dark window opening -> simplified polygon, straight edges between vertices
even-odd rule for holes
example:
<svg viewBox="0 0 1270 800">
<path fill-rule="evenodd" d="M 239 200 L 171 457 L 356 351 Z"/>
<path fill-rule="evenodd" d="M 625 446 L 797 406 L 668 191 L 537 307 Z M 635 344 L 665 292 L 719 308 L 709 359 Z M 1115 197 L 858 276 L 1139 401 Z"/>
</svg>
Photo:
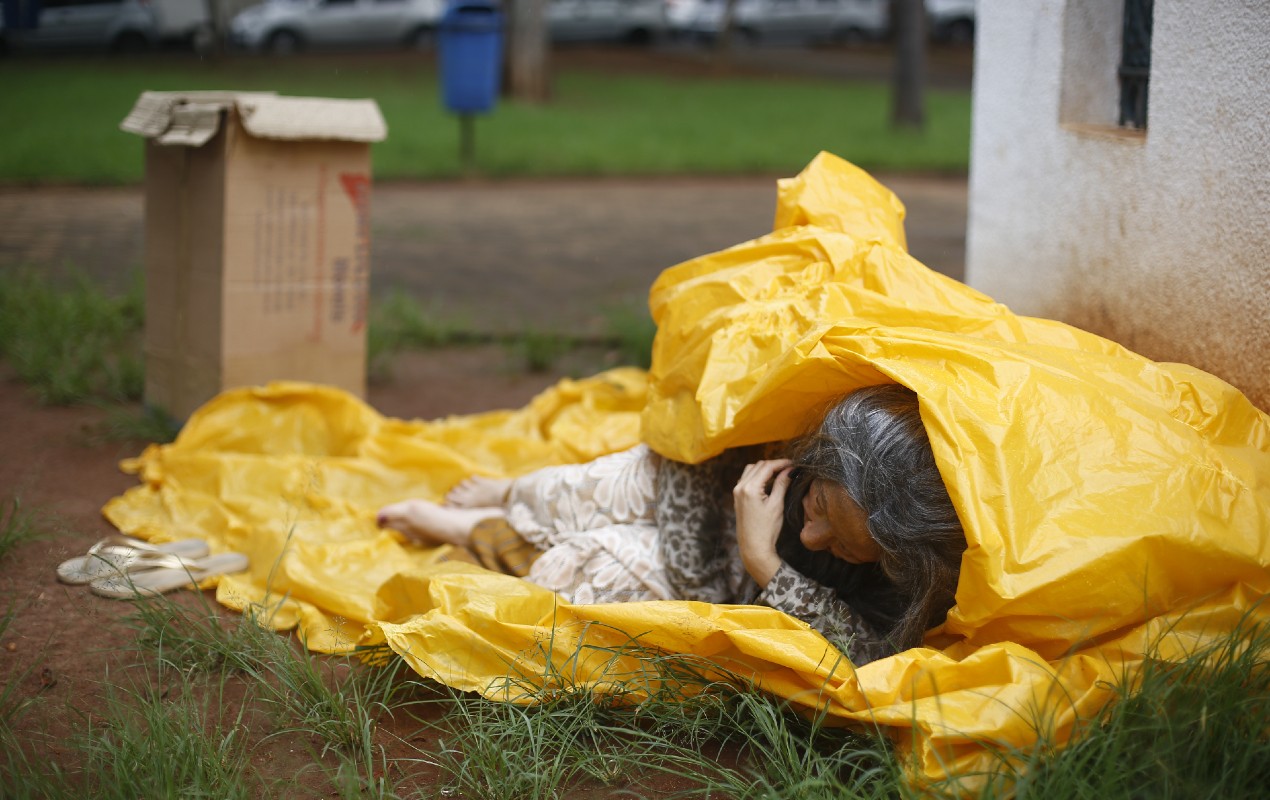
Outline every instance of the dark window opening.
<svg viewBox="0 0 1270 800">
<path fill-rule="evenodd" d="M 1122 39 L 1121 61 L 1118 72 L 1120 87 L 1120 102 L 1119 125 L 1144 130 L 1147 125 L 1148 93 L 1151 53 L 1153 0 L 1125 0 Z"/>
</svg>

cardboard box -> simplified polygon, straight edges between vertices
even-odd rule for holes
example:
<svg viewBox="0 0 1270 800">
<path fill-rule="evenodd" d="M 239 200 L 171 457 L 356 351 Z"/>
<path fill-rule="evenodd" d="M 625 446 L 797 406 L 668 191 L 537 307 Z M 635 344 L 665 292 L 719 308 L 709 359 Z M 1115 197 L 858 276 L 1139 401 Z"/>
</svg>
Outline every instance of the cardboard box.
<svg viewBox="0 0 1270 800">
<path fill-rule="evenodd" d="M 364 397 L 370 236 L 369 204 L 371 180 L 369 143 L 385 139 L 386 126 L 375 101 L 285 97 L 267 93 L 200 92 L 178 93 L 144 92 L 120 128 L 145 137 L 146 401 L 181 419 L 222 390 L 283 379 L 329 384 Z"/>
</svg>

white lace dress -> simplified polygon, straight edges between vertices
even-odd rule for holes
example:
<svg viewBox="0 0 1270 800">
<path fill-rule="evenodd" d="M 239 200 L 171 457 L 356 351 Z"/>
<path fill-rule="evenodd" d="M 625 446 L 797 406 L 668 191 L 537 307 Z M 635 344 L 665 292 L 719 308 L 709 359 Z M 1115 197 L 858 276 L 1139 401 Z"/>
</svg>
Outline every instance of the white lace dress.
<svg viewBox="0 0 1270 800">
<path fill-rule="evenodd" d="M 541 552 L 525 578 L 578 604 L 654 600 L 694 600 L 717 603 L 766 605 L 809 623 L 858 665 L 893 652 L 867 621 L 839 597 L 834 588 L 820 584 L 783 562 L 766 588 L 761 590 L 745 571 L 737 544 L 730 489 L 736 478 L 724 477 L 723 460 L 695 467 L 665 460 L 642 445 L 586 463 L 546 468 L 512 481 L 506 505 L 509 526 Z"/>
<path fill-rule="evenodd" d="M 556 592 L 576 603 L 618 602 L 655 599 L 673 599 L 660 549 L 654 502 L 660 458 L 643 445 L 630 450 L 606 456 L 584 464 L 544 468 L 514 481 L 507 497 L 507 520 L 511 527 L 543 553 L 531 567 L 527 580 Z"/>
</svg>

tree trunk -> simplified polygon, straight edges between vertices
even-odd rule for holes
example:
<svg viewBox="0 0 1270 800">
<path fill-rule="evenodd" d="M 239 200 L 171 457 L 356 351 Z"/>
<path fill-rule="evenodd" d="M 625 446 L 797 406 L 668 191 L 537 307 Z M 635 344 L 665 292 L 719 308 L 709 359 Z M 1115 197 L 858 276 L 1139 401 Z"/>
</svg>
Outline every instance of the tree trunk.
<svg viewBox="0 0 1270 800">
<path fill-rule="evenodd" d="M 922 129 L 924 125 L 924 94 L 926 50 L 926 20 L 923 0 L 890 0 L 895 44 L 895 66 L 893 88 L 892 127 Z"/>
<path fill-rule="evenodd" d="M 716 56 L 724 66 L 729 68 L 733 65 L 736 42 L 738 34 L 736 20 L 736 12 L 739 0 L 726 0 L 716 45 Z"/>
<path fill-rule="evenodd" d="M 206 56 L 217 59 L 224 57 L 228 52 L 228 34 L 230 15 L 228 0 L 206 0 L 207 19 L 206 26 L 202 31 L 196 32 L 194 46 L 200 56 Z"/>
<path fill-rule="evenodd" d="M 549 100 L 550 94 L 549 66 L 548 62 L 549 46 L 546 22 L 546 0 L 511 0 L 507 5 L 506 74 L 505 93 L 509 98 L 530 103 L 544 103 Z"/>
</svg>

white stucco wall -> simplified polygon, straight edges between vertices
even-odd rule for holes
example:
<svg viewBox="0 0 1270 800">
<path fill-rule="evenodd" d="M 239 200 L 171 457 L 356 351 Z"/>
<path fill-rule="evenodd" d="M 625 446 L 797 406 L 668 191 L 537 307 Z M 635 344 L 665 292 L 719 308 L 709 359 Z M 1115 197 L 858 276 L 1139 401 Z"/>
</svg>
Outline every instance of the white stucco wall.
<svg viewBox="0 0 1270 800">
<path fill-rule="evenodd" d="M 1119 47 L 1118 26 L 1113 31 L 1115 54 L 1107 54 L 1106 20 L 1119 24 L 1121 0 L 982 0 L 978 7 L 966 282 L 1021 313 L 1059 319 L 1110 338 L 1154 359 L 1187 362 L 1222 377 L 1246 393 L 1260 408 L 1270 410 L 1270 0 L 1155 0 L 1148 129 L 1145 136 L 1118 136 L 1096 124 L 1115 125 L 1114 69 Z M 1099 83 L 1100 59 L 1111 59 L 1111 83 Z"/>
</svg>

